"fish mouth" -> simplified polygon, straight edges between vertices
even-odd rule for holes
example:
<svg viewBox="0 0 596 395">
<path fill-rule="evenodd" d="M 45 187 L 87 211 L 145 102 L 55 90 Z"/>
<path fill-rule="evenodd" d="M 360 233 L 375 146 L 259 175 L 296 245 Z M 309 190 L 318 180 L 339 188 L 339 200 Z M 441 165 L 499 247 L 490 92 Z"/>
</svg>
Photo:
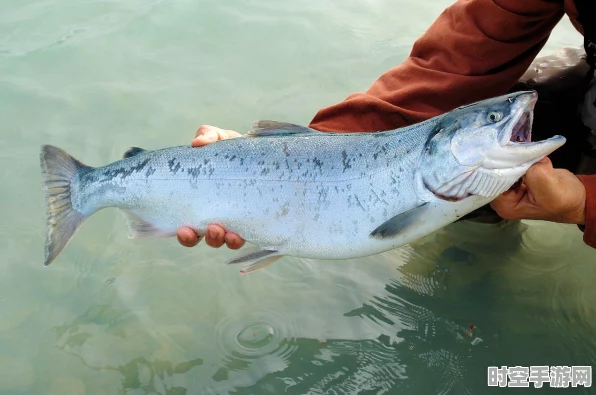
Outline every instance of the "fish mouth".
<svg viewBox="0 0 596 395">
<path fill-rule="evenodd" d="M 524 94 L 518 98 L 517 108 L 513 115 L 507 131 L 504 134 L 501 144 L 503 146 L 515 144 L 523 144 L 531 142 L 531 133 L 533 122 L 533 111 L 538 97 L 536 91 Z M 510 98 L 509 100 L 514 100 Z"/>
<path fill-rule="evenodd" d="M 515 124 L 512 129 L 510 135 L 509 143 L 531 143 L 531 135 L 533 120 L 533 112 L 530 110 L 526 110 L 519 116 L 519 120 Z"/>
<path fill-rule="evenodd" d="M 507 145 L 516 144 L 520 144 L 531 143 L 531 134 L 533 122 L 533 105 L 531 109 L 527 109 L 521 113 L 520 118 L 515 124 L 512 128 L 509 141 Z M 508 190 L 514 190 L 520 187 L 522 183 L 522 178 L 519 178 Z"/>
<path fill-rule="evenodd" d="M 532 141 L 531 136 L 532 120 L 533 116 L 531 112 L 526 112 L 520 116 L 520 121 L 512 129 L 509 141 L 503 148 L 508 151 L 508 154 L 516 156 L 517 160 L 513 160 L 518 166 L 527 164 L 529 162 L 535 163 L 547 156 L 564 144 L 566 140 L 563 136 L 557 135 L 541 141 Z"/>
<path fill-rule="evenodd" d="M 520 95 L 517 99 L 517 103 L 507 127 L 502 135 L 499 148 L 488 153 L 484 163 L 484 167 L 495 169 L 501 169 L 528 168 L 535 163 L 541 160 L 564 144 L 566 140 L 563 136 L 557 135 L 545 140 L 539 141 L 532 141 L 533 111 L 538 97 L 536 92 L 529 92 Z M 508 100 L 515 100 L 511 98 Z"/>
</svg>

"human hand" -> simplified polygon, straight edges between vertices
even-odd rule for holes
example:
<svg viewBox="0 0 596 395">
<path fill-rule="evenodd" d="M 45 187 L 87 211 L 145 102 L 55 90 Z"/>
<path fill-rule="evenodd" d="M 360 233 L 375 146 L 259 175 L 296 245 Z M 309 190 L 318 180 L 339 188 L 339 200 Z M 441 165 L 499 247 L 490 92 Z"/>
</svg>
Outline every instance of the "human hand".
<svg viewBox="0 0 596 395">
<path fill-rule="evenodd" d="M 585 210 L 586 192 L 583 183 L 573 174 L 566 170 L 553 168 L 552 163 L 547 157 L 532 166 L 527 172 L 520 187 L 509 190 L 490 203 L 492 207 L 502 219 L 510 220 L 529 219 L 583 225 L 585 221 Z"/>
<path fill-rule="evenodd" d="M 216 248 L 220 247 L 225 243 L 229 249 L 239 249 L 245 244 L 244 240 L 236 234 L 231 232 L 225 232 L 224 228 L 215 224 L 211 224 L 207 229 L 205 237 L 205 242 L 210 246 Z M 234 131 L 221 129 L 210 125 L 202 125 L 198 130 L 195 137 L 191 142 L 191 146 L 198 147 L 220 140 L 241 137 L 242 135 Z M 200 241 L 202 236 L 198 234 L 195 230 L 189 227 L 181 227 L 177 232 L 177 239 L 180 244 L 187 247 L 195 247 Z"/>
<path fill-rule="evenodd" d="M 200 147 L 219 140 L 223 140 L 233 138 L 241 137 L 243 136 L 239 133 L 231 130 L 227 130 L 208 125 L 203 125 L 199 127 L 199 128 L 194 139 L 190 142 L 192 147 Z"/>
</svg>

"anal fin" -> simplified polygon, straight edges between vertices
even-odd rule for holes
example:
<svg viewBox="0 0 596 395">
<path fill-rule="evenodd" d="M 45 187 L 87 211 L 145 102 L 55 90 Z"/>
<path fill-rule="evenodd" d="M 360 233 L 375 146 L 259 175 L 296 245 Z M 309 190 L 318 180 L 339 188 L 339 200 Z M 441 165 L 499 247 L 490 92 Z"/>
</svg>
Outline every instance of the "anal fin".
<svg viewBox="0 0 596 395">
<path fill-rule="evenodd" d="M 380 239 L 389 238 L 396 236 L 401 233 L 407 228 L 415 224 L 428 208 L 428 202 L 426 202 L 421 205 L 395 216 L 382 224 L 371 232 L 370 236 Z"/>
<path fill-rule="evenodd" d="M 243 263 L 243 267 L 240 273 L 245 274 L 257 271 L 271 265 L 284 256 L 276 250 L 257 250 L 242 254 L 227 262 L 229 264 L 234 264 Z"/>
<path fill-rule="evenodd" d="M 168 237 L 172 236 L 172 234 L 163 230 L 158 228 L 154 225 L 136 214 L 129 211 L 122 210 L 124 216 L 127 223 L 129 227 L 129 239 L 136 239 L 154 237 Z"/>
</svg>

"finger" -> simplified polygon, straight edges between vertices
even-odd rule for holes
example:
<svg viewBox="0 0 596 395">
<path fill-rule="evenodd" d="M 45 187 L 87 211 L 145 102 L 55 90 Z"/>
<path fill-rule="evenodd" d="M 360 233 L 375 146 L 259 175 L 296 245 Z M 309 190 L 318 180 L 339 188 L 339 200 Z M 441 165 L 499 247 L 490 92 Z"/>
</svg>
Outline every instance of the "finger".
<svg viewBox="0 0 596 395">
<path fill-rule="evenodd" d="M 198 130 L 195 138 L 191 142 L 191 146 L 195 147 L 199 147 L 219 140 L 223 140 L 232 138 L 241 137 L 242 135 L 235 131 L 223 129 L 208 125 L 202 125 Z"/>
<path fill-rule="evenodd" d="M 196 234 L 196 232 L 192 229 L 187 227 L 183 227 L 177 230 L 177 236 L 178 242 L 182 245 L 186 247 L 193 247 L 197 245 L 200 241 L 200 236 Z"/>
<path fill-rule="evenodd" d="M 490 205 L 497 213 L 501 218 L 509 220 L 516 220 L 520 218 L 520 212 L 523 211 L 526 205 L 525 202 L 527 194 L 527 185 L 523 184 L 518 188 L 512 189 L 505 192 L 491 202 Z"/>
<path fill-rule="evenodd" d="M 532 203 L 536 204 L 535 196 L 539 196 L 541 201 L 547 202 L 552 199 L 556 199 L 560 194 L 560 182 L 551 160 L 543 160 L 538 162 L 529 168 L 524 177 L 524 181 L 528 187 L 529 190 L 528 197 Z"/>
<path fill-rule="evenodd" d="M 205 238 L 206 243 L 210 246 L 214 248 L 220 248 L 224 244 L 225 240 L 224 241 L 225 235 L 225 230 L 221 226 L 217 225 L 209 225 Z"/>
<path fill-rule="evenodd" d="M 225 242 L 228 248 L 236 250 L 237 249 L 241 248 L 245 243 L 245 242 L 241 237 L 234 233 L 225 233 Z"/>
<path fill-rule="evenodd" d="M 220 129 L 216 127 L 211 125 L 201 125 L 198 129 L 195 135 L 195 137 L 198 137 L 205 134 L 214 131 L 216 132 Z"/>
<path fill-rule="evenodd" d="M 216 141 L 220 139 L 220 129 L 209 125 L 202 125 L 198 130 L 195 138 L 191 142 L 191 146 L 196 147 L 202 146 Z"/>
<path fill-rule="evenodd" d="M 229 139 L 233 138 L 242 137 L 242 135 L 236 131 L 230 130 L 221 129 L 220 132 L 221 139 Z"/>
<path fill-rule="evenodd" d="M 548 156 L 535 163 L 543 164 L 547 164 L 551 166 L 552 168 L 552 162 Z"/>
</svg>

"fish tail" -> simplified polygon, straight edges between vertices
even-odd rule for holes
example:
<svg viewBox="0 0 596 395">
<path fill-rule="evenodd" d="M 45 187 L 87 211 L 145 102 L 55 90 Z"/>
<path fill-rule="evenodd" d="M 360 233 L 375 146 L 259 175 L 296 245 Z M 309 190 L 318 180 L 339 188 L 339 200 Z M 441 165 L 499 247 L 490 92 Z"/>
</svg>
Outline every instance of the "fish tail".
<svg viewBox="0 0 596 395">
<path fill-rule="evenodd" d="M 88 216 L 81 213 L 74 208 L 72 202 L 72 182 L 75 176 L 82 171 L 90 168 L 60 149 L 50 145 L 43 145 L 40 156 L 42 179 L 42 186 L 45 194 L 46 210 L 46 229 L 45 260 L 44 265 L 48 266 L 66 246 L 76 231 Z"/>
</svg>

